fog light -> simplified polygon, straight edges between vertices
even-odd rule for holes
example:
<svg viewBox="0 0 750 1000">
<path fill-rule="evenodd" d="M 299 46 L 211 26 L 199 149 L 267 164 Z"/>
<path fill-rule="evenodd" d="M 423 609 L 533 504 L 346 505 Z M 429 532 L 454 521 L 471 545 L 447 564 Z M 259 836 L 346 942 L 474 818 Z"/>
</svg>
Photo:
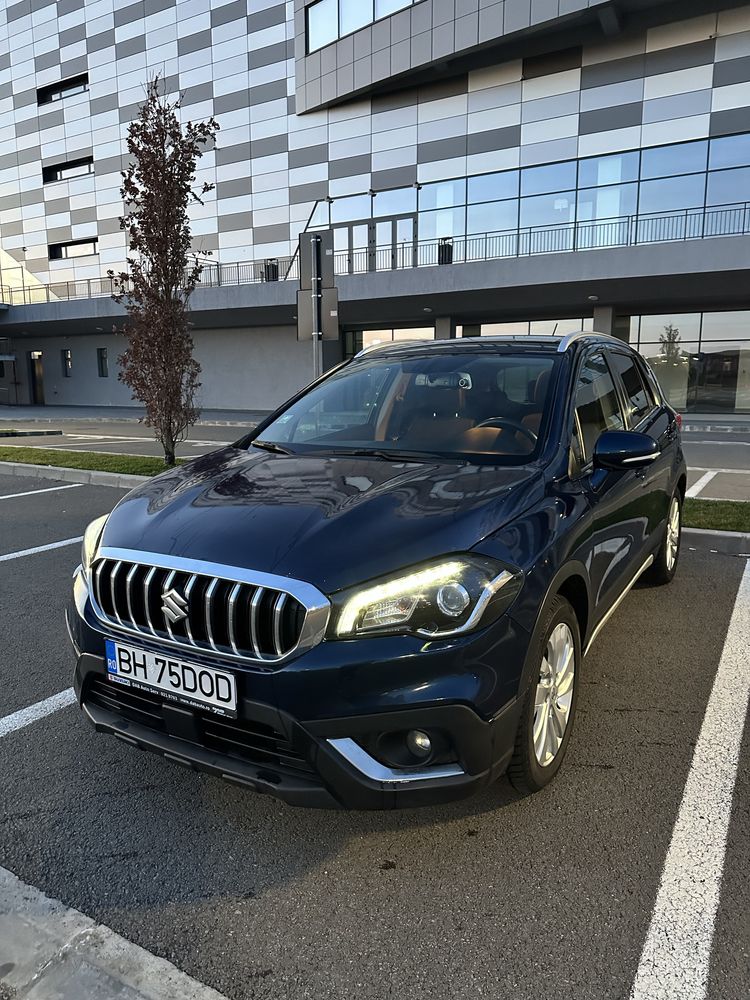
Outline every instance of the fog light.
<svg viewBox="0 0 750 1000">
<path fill-rule="evenodd" d="M 407 733 L 406 742 L 407 748 L 413 756 L 423 760 L 430 756 L 432 752 L 432 742 L 428 734 L 422 731 L 416 730 L 412 730 Z"/>
<path fill-rule="evenodd" d="M 439 608 L 442 613 L 451 617 L 457 617 L 461 615 L 470 603 L 470 597 L 465 587 L 461 583 L 453 582 L 445 585 L 440 588 L 437 594 L 437 603 Z"/>
</svg>

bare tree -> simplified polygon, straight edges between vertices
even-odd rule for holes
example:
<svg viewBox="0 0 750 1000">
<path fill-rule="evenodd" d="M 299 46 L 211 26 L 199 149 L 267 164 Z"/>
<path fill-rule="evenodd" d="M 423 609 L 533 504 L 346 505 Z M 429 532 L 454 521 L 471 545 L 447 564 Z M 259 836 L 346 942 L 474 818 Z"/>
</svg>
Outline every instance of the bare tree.
<svg viewBox="0 0 750 1000">
<path fill-rule="evenodd" d="M 202 203 L 202 197 L 214 187 L 206 182 L 196 188 L 196 166 L 206 147 L 213 143 L 219 126 L 213 117 L 204 122 L 181 124 L 179 112 L 183 95 L 172 101 L 163 96 L 161 79 L 157 76 L 148 81 L 145 101 L 128 130 L 127 144 L 131 160 L 123 175 L 121 191 L 125 212 L 119 226 L 127 233 L 129 248 L 126 273 L 108 272 L 115 289 L 113 299 L 124 304 L 128 317 L 122 329 L 129 341 L 120 361 L 120 379 L 145 406 L 147 422 L 162 445 L 166 466 L 175 465 L 175 448 L 199 417 L 195 394 L 200 386 L 200 366 L 193 356 L 193 342 L 189 331 L 188 310 L 190 297 L 199 280 L 203 265 L 191 256 L 191 234 L 188 210 L 192 202 Z"/>
</svg>

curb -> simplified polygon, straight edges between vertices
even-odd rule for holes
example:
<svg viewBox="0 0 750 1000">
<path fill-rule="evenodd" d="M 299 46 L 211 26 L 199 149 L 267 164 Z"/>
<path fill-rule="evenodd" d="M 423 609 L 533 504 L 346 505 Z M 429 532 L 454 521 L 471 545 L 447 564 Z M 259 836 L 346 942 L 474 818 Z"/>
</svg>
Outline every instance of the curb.
<svg viewBox="0 0 750 1000">
<path fill-rule="evenodd" d="M 746 434 L 750 433 L 750 423 L 743 425 L 692 424 L 684 422 L 682 428 L 682 433 L 713 433 Z"/>
<path fill-rule="evenodd" d="M 50 429 L 37 431 L 27 430 L 0 430 L 0 438 L 28 437 L 49 436 L 63 435 L 63 431 Z"/>
<path fill-rule="evenodd" d="M 693 528 L 687 528 L 682 529 L 686 541 L 690 547 L 728 555 L 741 556 L 750 556 L 750 533 Z"/>
<path fill-rule="evenodd" d="M 11 997 L 33 996 L 37 1000 L 70 997 L 79 1000 L 92 996 L 140 1000 L 226 1000 L 219 993 L 188 976 L 167 960 L 159 958 L 74 909 L 67 907 L 20 880 L 10 871 L 0 867 L 0 937 L 4 962 L 0 969 L 0 995 L 5 995 L 4 987 L 9 988 Z"/>
<path fill-rule="evenodd" d="M 88 416 L 78 417 L 68 416 L 49 418 L 20 416 L 16 413 L 12 417 L 0 414 L 0 423 L 11 420 L 21 423 L 66 423 L 119 424 L 123 423 L 144 424 L 143 418 L 129 417 L 96 417 Z M 256 420 L 224 420 L 208 421 L 198 420 L 194 426 L 199 427 L 231 427 L 254 428 L 265 416 Z M 61 430 L 54 433 L 63 433 Z M 25 432 L 30 434 L 34 432 Z"/>
<path fill-rule="evenodd" d="M 123 474 L 94 470 L 87 470 L 0 461 L 0 473 L 20 477 L 47 479 L 91 485 L 98 485 L 124 489 L 132 489 L 147 481 L 151 477 L 128 474 Z"/>
</svg>

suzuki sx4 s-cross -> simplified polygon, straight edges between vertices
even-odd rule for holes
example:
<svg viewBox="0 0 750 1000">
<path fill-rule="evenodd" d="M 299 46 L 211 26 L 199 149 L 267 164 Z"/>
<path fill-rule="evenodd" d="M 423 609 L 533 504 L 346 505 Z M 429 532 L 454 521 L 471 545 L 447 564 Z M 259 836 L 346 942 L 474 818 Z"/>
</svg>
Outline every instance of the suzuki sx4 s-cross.
<svg viewBox="0 0 750 1000">
<path fill-rule="evenodd" d="M 437 803 L 469 794 L 507 771 L 515 787 L 528 794 L 551 781 L 565 757 L 574 721 L 583 656 L 604 623 L 641 574 L 655 583 L 669 583 L 678 563 L 686 472 L 678 418 L 642 357 L 618 340 L 584 333 L 563 337 L 488 338 L 395 344 L 364 351 L 300 393 L 238 442 L 164 473 L 138 487 L 87 529 L 67 620 L 76 655 L 75 688 L 82 709 L 97 730 L 191 767 L 299 805 L 387 808 Z"/>
</svg>

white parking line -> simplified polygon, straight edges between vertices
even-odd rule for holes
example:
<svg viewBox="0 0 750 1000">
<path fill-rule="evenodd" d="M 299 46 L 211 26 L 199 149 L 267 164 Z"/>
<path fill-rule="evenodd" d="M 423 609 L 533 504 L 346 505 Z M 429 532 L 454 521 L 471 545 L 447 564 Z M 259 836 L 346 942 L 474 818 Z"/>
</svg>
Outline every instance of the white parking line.
<svg viewBox="0 0 750 1000">
<path fill-rule="evenodd" d="M 74 703 L 76 698 L 73 688 L 69 688 L 41 701 L 0 719 L 0 738 L 6 736 Z"/>
<path fill-rule="evenodd" d="M 43 493 L 70 489 L 79 487 L 83 485 L 79 483 L 58 486 L 29 491 L 13 494 L 0 496 L 0 501 L 10 499 L 18 498 Z"/>
<path fill-rule="evenodd" d="M 700 493 L 713 479 L 718 474 L 714 471 L 708 471 L 695 482 L 686 492 L 686 498 L 696 498 Z"/>
<path fill-rule="evenodd" d="M 0 561 L 8 561 L 43 552 L 75 544 L 83 540 L 83 536 L 79 536 L 40 546 L 30 548 L 11 553 L 0 555 Z"/>
<path fill-rule="evenodd" d="M 715 474 L 731 474 L 747 476 L 750 475 L 750 469 L 722 468 L 693 467 L 689 467 L 689 472 L 711 472 Z"/>
<path fill-rule="evenodd" d="M 649 929 L 630 1000 L 705 1000 L 716 914 L 718 908 L 735 781 L 750 694 L 750 658 L 746 655 L 750 640 L 750 561 L 746 566 L 738 592 L 725 643 L 695 750 L 662 876 Z"/>
</svg>

